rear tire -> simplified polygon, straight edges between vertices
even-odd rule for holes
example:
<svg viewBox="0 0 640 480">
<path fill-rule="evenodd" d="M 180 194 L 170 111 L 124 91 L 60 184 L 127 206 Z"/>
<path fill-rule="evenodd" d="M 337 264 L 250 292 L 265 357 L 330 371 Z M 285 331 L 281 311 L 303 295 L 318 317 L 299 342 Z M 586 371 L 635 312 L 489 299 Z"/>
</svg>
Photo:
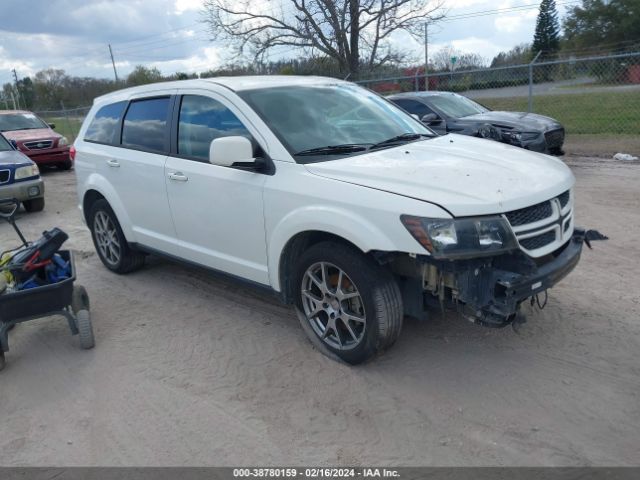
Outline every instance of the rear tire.
<svg viewBox="0 0 640 480">
<path fill-rule="evenodd" d="M 403 309 L 400 290 L 392 274 L 355 248 L 335 242 L 323 242 L 312 246 L 301 257 L 297 265 L 294 277 L 296 309 L 303 329 L 314 345 L 331 358 L 342 360 L 350 364 L 358 364 L 368 360 L 390 347 L 397 339 L 401 330 L 403 318 Z"/>
<path fill-rule="evenodd" d="M 61 170 L 66 171 L 70 170 L 73 166 L 73 164 L 72 160 L 68 159 L 56 165 Z"/>
<path fill-rule="evenodd" d="M 145 255 L 131 249 L 123 233 L 115 214 L 106 200 L 100 199 L 92 205 L 88 216 L 89 224 L 95 248 L 102 262 L 109 270 L 121 274 L 132 272 L 140 268 L 144 265 Z"/>
<path fill-rule="evenodd" d="M 82 310 L 90 311 L 90 302 L 88 294 L 84 286 L 79 285 L 75 285 L 73 289 L 72 296 L 71 306 L 72 310 L 75 314 Z"/>
<path fill-rule="evenodd" d="M 30 213 L 42 211 L 45 205 L 45 201 L 44 197 L 43 197 L 33 199 L 24 201 L 23 205 L 26 211 Z"/>
</svg>

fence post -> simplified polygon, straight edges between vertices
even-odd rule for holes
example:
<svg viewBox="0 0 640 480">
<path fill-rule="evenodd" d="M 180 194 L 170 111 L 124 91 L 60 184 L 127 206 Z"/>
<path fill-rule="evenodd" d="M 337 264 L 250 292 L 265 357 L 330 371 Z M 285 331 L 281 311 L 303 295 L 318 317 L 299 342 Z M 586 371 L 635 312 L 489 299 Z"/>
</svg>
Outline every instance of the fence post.
<svg viewBox="0 0 640 480">
<path fill-rule="evenodd" d="M 418 92 L 419 90 L 418 74 L 418 70 L 417 67 L 414 76 L 414 83 L 415 91 Z"/>
<path fill-rule="evenodd" d="M 528 104 L 528 112 L 532 114 L 533 108 L 533 66 L 539 57 L 542 52 L 538 50 L 538 52 L 534 58 L 529 64 L 529 81 Z"/>
</svg>

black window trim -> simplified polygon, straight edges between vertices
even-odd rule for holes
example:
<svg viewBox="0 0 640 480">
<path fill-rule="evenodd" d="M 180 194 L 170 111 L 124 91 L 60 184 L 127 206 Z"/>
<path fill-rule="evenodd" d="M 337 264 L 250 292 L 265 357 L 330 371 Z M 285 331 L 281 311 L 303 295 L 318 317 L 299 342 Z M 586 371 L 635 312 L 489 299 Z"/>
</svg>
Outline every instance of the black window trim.
<svg viewBox="0 0 640 480">
<path fill-rule="evenodd" d="M 175 104 L 175 99 L 176 95 L 172 94 L 165 94 L 161 95 L 156 95 L 140 97 L 129 99 L 128 104 L 120 120 L 118 146 L 125 149 L 168 156 L 170 151 L 170 137 L 173 105 Z M 132 103 L 156 99 L 169 99 L 169 104 L 167 110 L 167 115 L 165 121 L 163 150 L 156 150 L 128 145 L 122 143 L 124 125 L 124 121 Z"/>
<path fill-rule="evenodd" d="M 182 159 L 193 161 L 200 163 L 212 165 L 211 163 L 198 157 L 178 153 L 178 134 L 180 110 L 184 96 L 203 96 L 219 102 L 217 99 L 200 94 L 190 93 L 178 93 L 175 97 L 172 107 L 171 120 L 169 156 Z M 224 168 L 230 168 L 268 175 L 275 175 L 275 164 L 260 142 L 252 134 L 252 137 L 259 147 L 263 154 L 263 157 L 257 157 L 255 166 L 233 165 Z M 222 104 L 225 108 L 229 108 L 226 105 Z M 263 158 L 263 162 L 257 161 Z M 243 124 L 242 119 L 238 118 Z"/>
</svg>

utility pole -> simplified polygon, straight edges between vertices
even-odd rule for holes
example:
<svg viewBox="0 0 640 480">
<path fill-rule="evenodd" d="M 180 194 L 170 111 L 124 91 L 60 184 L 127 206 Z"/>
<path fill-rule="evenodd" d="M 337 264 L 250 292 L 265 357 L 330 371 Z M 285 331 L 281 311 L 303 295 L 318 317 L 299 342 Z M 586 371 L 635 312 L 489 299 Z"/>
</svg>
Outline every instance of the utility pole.
<svg viewBox="0 0 640 480">
<path fill-rule="evenodd" d="M 18 110 L 20 107 L 20 97 L 19 82 L 16 70 L 15 71 L 15 68 L 12 70 L 15 82 L 16 91 L 18 102 Z"/>
<path fill-rule="evenodd" d="M 111 59 L 114 72 L 115 79 L 116 85 L 118 82 L 118 76 L 116 68 L 113 54 L 111 45 L 109 44 L 108 46 Z"/>
<path fill-rule="evenodd" d="M 15 97 L 13 93 L 13 91 L 10 91 L 11 98 L 13 103 L 14 110 L 17 110 Z"/>
<path fill-rule="evenodd" d="M 428 22 L 424 22 L 424 42 L 425 64 L 425 91 L 429 91 L 428 65 Z"/>
</svg>

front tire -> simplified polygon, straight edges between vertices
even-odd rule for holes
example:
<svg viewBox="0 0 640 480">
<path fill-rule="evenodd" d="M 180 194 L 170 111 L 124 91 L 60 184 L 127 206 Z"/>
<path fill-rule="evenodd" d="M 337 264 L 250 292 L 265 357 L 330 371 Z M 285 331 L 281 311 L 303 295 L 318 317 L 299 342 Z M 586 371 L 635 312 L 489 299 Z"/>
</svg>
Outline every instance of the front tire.
<svg viewBox="0 0 640 480">
<path fill-rule="evenodd" d="M 297 266 L 294 280 L 296 308 L 303 328 L 313 343 L 325 354 L 352 364 L 358 364 L 366 361 L 387 349 L 397 340 L 402 326 L 403 312 L 400 290 L 392 274 L 356 249 L 336 242 L 322 242 L 311 247 L 302 255 Z"/>
<path fill-rule="evenodd" d="M 33 199 L 24 201 L 23 205 L 26 211 L 30 213 L 42 211 L 45 205 L 45 201 L 44 197 L 43 197 Z"/>
<path fill-rule="evenodd" d="M 115 214 L 106 200 L 100 199 L 95 202 L 90 209 L 89 218 L 89 224 L 95 248 L 102 262 L 109 270 L 121 274 L 132 272 L 140 268 L 144 265 L 145 255 L 131 249 L 123 233 Z"/>
</svg>

